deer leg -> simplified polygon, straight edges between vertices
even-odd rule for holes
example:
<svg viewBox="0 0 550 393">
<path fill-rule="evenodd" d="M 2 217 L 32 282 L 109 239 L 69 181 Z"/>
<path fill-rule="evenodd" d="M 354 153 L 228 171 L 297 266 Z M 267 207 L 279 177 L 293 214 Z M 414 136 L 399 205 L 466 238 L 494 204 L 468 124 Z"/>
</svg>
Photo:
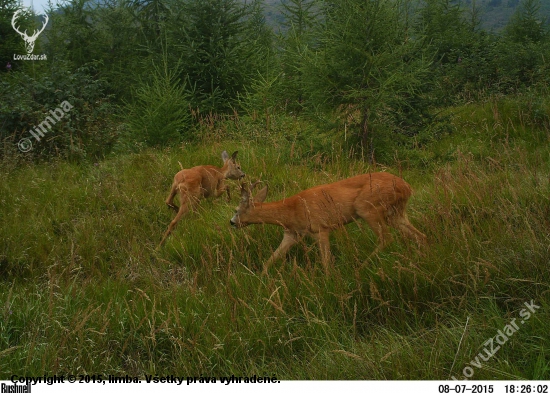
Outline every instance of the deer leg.
<svg viewBox="0 0 550 393">
<path fill-rule="evenodd" d="M 192 209 L 199 199 L 197 195 L 200 195 L 200 188 L 196 187 L 190 190 L 187 188 L 185 191 L 182 187 L 178 185 L 174 188 L 179 191 L 180 201 L 180 206 L 175 218 L 173 219 L 164 235 L 159 246 L 160 248 L 173 230 L 182 216 Z"/>
<path fill-rule="evenodd" d="M 284 257 L 289 249 L 295 244 L 297 243 L 297 239 L 295 234 L 289 232 L 285 232 L 282 241 L 279 246 L 265 264 L 262 275 L 267 275 L 268 270 L 275 260 L 279 259 Z"/>
<path fill-rule="evenodd" d="M 385 219 L 384 214 L 375 210 L 369 212 L 365 214 L 358 213 L 368 224 L 375 233 L 378 239 L 378 245 L 369 257 L 371 257 L 379 252 L 392 242 L 392 237 Z"/>
<path fill-rule="evenodd" d="M 409 221 L 406 215 L 402 215 L 404 216 L 397 217 L 392 224 L 404 237 L 414 240 L 418 244 L 426 244 L 427 240 L 426 235 L 421 232 L 414 227 Z"/>
<path fill-rule="evenodd" d="M 183 215 L 189 211 L 189 208 L 188 203 L 182 203 L 177 214 L 170 224 L 169 224 L 168 228 L 163 237 L 158 247 L 160 248 L 173 230 Z"/>
<path fill-rule="evenodd" d="M 228 202 L 231 202 L 230 188 L 231 187 L 227 186 L 226 185 L 225 190 L 227 194 L 227 198 Z"/>
<path fill-rule="evenodd" d="M 177 212 L 179 211 L 178 207 L 173 204 L 173 200 L 178 191 L 176 183 L 175 182 L 172 186 L 170 193 L 168 197 L 165 201 L 168 207 L 176 211 Z"/>
<path fill-rule="evenodd" d="M 329 238 L 329 231 L 320 231 L 312 236 L 317 240 L 320 250 L 321 256 L 321 261 L 326 275 L 329 276 L 329 268 L 331 261 L 330 245 Z"/>
<path fill-rule="evenodd" d="M 224 192 L 227 193 L 228 202 L 230 202 L 230 190 L 229 186 L 227 186 L 223 180 L 219 182 L 214 193 L 214 195 L 216 198 L 222 195 Z"/>
</svg>

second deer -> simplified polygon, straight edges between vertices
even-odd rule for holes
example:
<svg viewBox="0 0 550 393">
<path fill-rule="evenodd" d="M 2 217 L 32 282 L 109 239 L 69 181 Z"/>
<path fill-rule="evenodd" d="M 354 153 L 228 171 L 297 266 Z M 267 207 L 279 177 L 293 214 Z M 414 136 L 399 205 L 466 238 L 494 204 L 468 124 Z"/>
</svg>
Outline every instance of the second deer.
<svg viewBox="0 0 550 393">
<path fill-rule="evenodd" d="M 230 221 L 231 225 L 239 228 L 252 224 L 272 224 L 282 226 L 284 230 L 284 236 L 279 246 L 264 265 L 263 274 L 267 274 L 269 268 L 276 259 L 283 258 L 289 249 L 296 244 L 301 236 L 308 235 L 316 239 L 320 247 L 322 264 L 327 275 L 331 258 L 329 239 L 330 232 L 359 218 L 364 219 L 378 237 L 378 245 L 373 254 L 381 250 L 392 241 L 389 226 L 396 228 L 402 235 L 419 243 L 426 243 L 426 236 L 415 228 L 409 221 L 405 211 L 407 202 L 412 193 L 411 187 L 403 179 L 388 173 L 381 172 L 360 175 L 333 183 L 317 186 L 303 191 L 295 195 L 277 202 L 264 203 L 268 190 L 267 186 L 260 190 L 253 199 L 250 194 L 256 183 L 250 188 L 241 184 L 241 200 L 235 214 Z"/>
<path fill-rule="evenodd" d="M 225 183 L 226 179 L 238 180 L 245 176 L 240 166 L 236 161 L 237 151 L 235 151 L 230 158 L 226 151 L 222 151 L 222 159 L 224 164 L 221 168 L 211 165 L 198 166 L 188 169 L 183 169 L 175 175 L 169 196 L 166 200 L 167 206 L 177 212 L 176 216 L 169 225 L 159 245 L 161 247 L 183 215 L 187 213 L 199 200 L 212 196 L 217 197 L 226 192 L 229 202 L 230 198 L 230 192 L 229 188 Z M 179 208 L 172 203 L 177 193 L 179 194 L 180 204 Z"/>
</svg>

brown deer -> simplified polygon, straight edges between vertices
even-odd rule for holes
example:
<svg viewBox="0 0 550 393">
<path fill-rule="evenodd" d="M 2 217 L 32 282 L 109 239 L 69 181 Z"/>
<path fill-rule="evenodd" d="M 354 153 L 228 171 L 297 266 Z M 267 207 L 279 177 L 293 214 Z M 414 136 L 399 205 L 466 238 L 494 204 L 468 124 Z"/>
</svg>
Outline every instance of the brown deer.
<svg viewBox="0 0 550 393">
<path fill-rule="evenodd" d="M 230 201 L 230 189 L 225 183 L 225 179 L 237 180 L 245 176 L 240 166 L 236 161 L 237 151 L 235 151 L 230 158 L 227 152 L 223 150 L 222 157 L 224 164 L 221 168 L 210 165 L 197 166 L 189 169 L 183 169 L 176 174 L 172 185 L 170 193 L 166 201 L 167 206 L 177 212 L 176 216 L 169 225 L 159 245 L 161 247 L 176 225 L 183 215 L 187 213 L 197 203 L 202 199 L 207 198 L 211 196 L 218 197 L 225 192 L 227 193 L 228 201 Z M 174 198 L 179 192 L 180 204 L 179 209 L 173 202 Z"/>
<path fill-rule="evenodd" d="M 403 236 L 413 239 L 418 243 L 426 243 L 426 236 L 415 228 L 408 220 L 405 210 L 407 202 L 412 193 L 412 189 L 403 179 L 388 173 L 381 172 L 360 175 L 333 183 L 317 186 L 303 191 L 295 195 L 277 202 L 264 203 L 268 190 L 267 186 L 260 190 L 255 197 L 251 199 L 251 193 L 257 182 L 249 188 L 241 183 L 241 201 L 233 217 L 230 221 L 231 225 L 239 228 L 252 224 L 272 224 L 284 227 L 284 236 L 281 243 L 264 265 L 263 274 L 267 274 L 269 268 L 276 259 L 283 258 L 289 249 L 296 244 L 301 236 L 309 235 L 317 240 L 321 253 L 321 260 L 326 274 L 328 274 L 331 257 L 329 239 L 330 232 L 359 218 L 364 219 L 376 234 L 379 243 L 372 255 L 381 250 L 392 241 L 389 226 L 396 228 Z"/>
</svg>

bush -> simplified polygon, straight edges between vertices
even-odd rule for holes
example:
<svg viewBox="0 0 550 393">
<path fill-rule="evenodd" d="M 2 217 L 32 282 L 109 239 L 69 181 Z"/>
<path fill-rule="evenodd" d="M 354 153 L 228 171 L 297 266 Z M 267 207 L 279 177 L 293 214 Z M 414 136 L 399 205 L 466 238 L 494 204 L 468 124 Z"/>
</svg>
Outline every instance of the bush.
<svg viewBox="0 0 550 393">
<path fill-rule="evenodd" d="M 3 157 L 10 147 L 22 138 L 30 138 L 34 148 L 28 153 L 34 158 L 61 157 L 71 159 L 93 158 L 107 154 L 119 134 L 111 121 L 116 109 L 111 102 L 111 96 L 105 94 L 105 80 L 96 77 L 98 67 L 93 62 L 70 72 L 64 63 L 59 62 L 47 72 L 38 72 L 38 76 L 31 76 L 24 72 L 11 72 L 0 84 L 0 139 L 11 142 L 6 144 L 0 153 Z M 35 141 L 29 131 L 34 129 L 66 100 L 72 108 L 39 141 Z"/>
</svg>

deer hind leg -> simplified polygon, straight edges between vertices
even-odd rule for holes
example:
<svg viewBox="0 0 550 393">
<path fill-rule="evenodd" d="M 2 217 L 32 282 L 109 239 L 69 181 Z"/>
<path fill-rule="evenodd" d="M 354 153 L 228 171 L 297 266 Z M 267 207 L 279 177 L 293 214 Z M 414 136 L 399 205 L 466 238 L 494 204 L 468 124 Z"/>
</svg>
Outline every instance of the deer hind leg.
<svg viewBox="0 0 550 393">
<path fill-rule="evenodd" d="M 181 217 L 189 211 L 189 208 L 188 203 L 182 203 L 175 217 L 169 225 L 167 230 L 164 235 L 159 245 L 159 247 L 161 247 L 167 238 L 174 229 Z"/>
<path fill-rule="evenodd" d="M 376 209 L 371 206 L 370 209 L 358 209 L 357 214 L 367 222 L 376 235 L 378 239 L 378 244 L 375 250 L 369 255 L 372 256 L 383 250 L 385 247 L 393 241 L 392 236 L 388 227 L 384 213 L 384 208 Z"/>
<path fill-rule="evenodd" d="M 170 193 L 165 202 L 168 207 L 176 211 L 177 212 L 179 211 L 178 207 L 173 203 L 174 198 L 176 195 L 178 191 L 178 185 L 175 183 L 173 183 Z"/>
<path fill-rule="evenodd" d="M 274 261 L 284 257 L 288 251 L 293 245 L 297 243 L 297 235 L 290 232 L 285 232 L 282 240 L 279 246 L 267 261 L 264 266 L 262 274 L 267 275 L 269 267 L 273 264 Z"/>
<path fill-rule="evenodd" d="M 169 225 L 167 230 L 164 235 L 159 245 L 160 248 L 167 238 L 174 229 L 177 224 L 184 214 L 185 215 L 191 209 L 198 200 L 198 196 L 200 192 L 200 189 L 190 190 L 186 188 L 182 185 L 176 186 L 176 190 L 179 191 L 180 199 L 180 206 L 175 217 Z"/>
<path fill-rule="evenodd" d="M 404 212 L 402 215 L 398 215 L 394 217 L 391 221 L 391 225 L 395 228 L 401 233 L 403 237 L 413 240 L 420 245 L 421 244 L 426 244 L 427 240 L 426 235 L 421 232 L 414 227 L 409 221 L 406 214 Z"/>
</svg>

